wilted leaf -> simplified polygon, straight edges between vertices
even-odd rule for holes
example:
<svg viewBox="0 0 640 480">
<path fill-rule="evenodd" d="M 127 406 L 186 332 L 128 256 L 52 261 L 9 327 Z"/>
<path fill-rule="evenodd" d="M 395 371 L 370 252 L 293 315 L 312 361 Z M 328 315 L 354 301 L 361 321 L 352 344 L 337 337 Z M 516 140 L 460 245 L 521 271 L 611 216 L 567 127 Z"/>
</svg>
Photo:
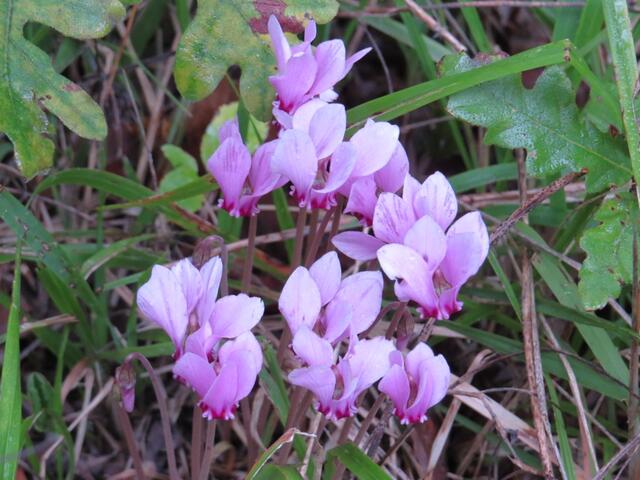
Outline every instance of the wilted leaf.
<svg viewBox="0 0 640 480">
<path fill-rule="evenodd" d="M 6 133 L 13 143 L 17 160 L 24 175 L 30 177 L 51 166 L 54 148 L 53 142 L 46 137 L 48 118 L 41 108 L 45 108 L 60 118 L 65 125 L 82 137 L 101 140 L 106 135 L 107 129 L 103 113 L 90 96 L 74 83 L 56 73 L 47 54 L 25 39 L 23 33 L 25 23 L 32 21 L 47 25 L 67 36 L 82 39 L 101 37 L 109 31 L 114 23 L 124 16 L 125 10 L 118 0 L 84 0 L 80 2 L 36 0 L 0 0 L 0 53 L 0 132 Z"/>
<path fill-rule="evenodd" d="M 615 198 L 606 200 L 595 214 L 594 218 L 601 223 L 597 226 L 586 230 L 580 242 L 580 246 L 586 251 L 587 257 L 581 266 L 579 289 L 585 309 L 597 309 L 603 307 L 609 298 L 618 298 L 622 285 L 631 283 L 633 275 L 633 222 L 637 227 L 639 222 L 637 202 L 632 194 L 625 193 L 619 195 Z"/>
<path fill-rule="evenodd" d="M 564 70 L 558 67 L 549 67 L 540 76 L 532 89 L 525 89 L 518 74 L 474 87 L 450 97 L 447 109 L 453 115 L 470 123 L 488 128 L 484 142 L 508 148 L 523 148 L 527 150 L 527 167 L 530 174 L 543 177 L 588 169 L 586 180 L 588 190 L 593 192 L 602 190 L 613 184 L 622 184 L 630 178 L 631 171 L 623 143 L 600 131 L 583 119 L 575 103 L 575 93 Z M 480 64 L 465 57 L 460 57 L 456 64 L 444 68 L 447 73 L 466 71 Z"/>
<path fill-rule="evenodd" d="M 338 3 L 334 0 L 199 0 L 196 16 L 187 29 L 178 49 L 175 68 L 175 77 L 178 88 L 185 97 L 195 100 L 205 97 L 218 85 L 230 66 L 237 65 L 241 68 L 240 91 L 247 108 L 255 115 L 264 120 L 268 118 L 274 94 L 267 77 L 275 72 L 275 64 L 267 33 L 267 21 L 271 14 L 275 14 L 286 32 L 300 33 L 310 17 L 319 23 L 326 23 L 337 14 Z"/>
</svg>

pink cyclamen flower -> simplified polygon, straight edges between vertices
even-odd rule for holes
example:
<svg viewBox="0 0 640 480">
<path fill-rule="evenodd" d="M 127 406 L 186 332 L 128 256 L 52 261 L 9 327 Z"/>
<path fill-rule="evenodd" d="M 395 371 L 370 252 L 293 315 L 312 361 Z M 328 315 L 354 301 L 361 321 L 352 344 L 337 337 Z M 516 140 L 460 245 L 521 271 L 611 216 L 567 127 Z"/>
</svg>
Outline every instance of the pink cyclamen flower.
<svg viewBox="0 0 640 480">
<path fill-rule="evenodd" d="M 434 356 L 432 349 L 424 343 L 419 343 L 404 359 L 400 352 L 396 351 L 391 354 L 391 367 L 379 384 L 380 391 L 388 395 L 394 405 L 394 412 L 400 419 L 401 423 L 421 423 L 427 419 L 427 410 L 441 401 L 446 394 L 450 381 L 450 369 L 443 355 Z"/>
<path fill-rule="evenodd" d="M 344 338 L 359 334 L 367 329 L 375 320 L 381 308 L 383 281 L 381 273 L 368 271 L 354 274 L 341 280 L 341 269 L 337 254 L 333 252 L 329 252 L 316 261 L 310 268 L 298 267 L 291 275 L 284 286 L 279 301 L 279 308 L 294 336 L 302 326 L 321 334 L 323 339 L 333 344 Z"/>
<path fill-rule="evenodd" d="M 236 120 L 230 120 L 224 124 L 219 133 L 220 145 L 209 159 L 207 165 L 208 169 L 219 184 L 223 197 L 220 201 L 220 206 L 234 216 L 250 216 L 258 213 L 257 203 L 262 196 L 283 185 L 287 180 L 271 171 L 271 162 L 278 140 L 268 142 L 260 146 L 252 156 L 242 140 Z"/>
<path fill-rule="evenodd" d="M 314 21 L 310 21 L 305 30 L 303 42 L 295 46 L 290 46 L 276 17 L 272 15 L 268 23 L 268 28 L 277 65 L 278 73 L 269 79 L 276 91 L 277 95 L 274 112 L 281 111 L 287 114 L 293 114 L 300 105 L 315 97 L 331 101 L 337 97 L 333 89 L 334 85 L 346 76 L 356 62 L 369 52 L 370 48 L 359 51 L 347 58 L 344 43 L 340 40 L 331 40 L 323 42 L 314 48 L 310 45 L 316 35 L 316 25 Z"/>
<path fill-rule="evenodd" d="M 384 192 L 396 192 L 402 187 L 409 170 L 409 164 L 406 152 L 398 140 L 399 128 L 386 122 L 374 122 L 369 120 L 364 127 L 351 138 L 350 143 L 356 148 L 357 156 L 357 162 L 348 182 L 339 191 L 348 199 L 345 209 L 345 213 L 353 213 L 364 225 L 371 226 L 375 207 L 379 193 Z"/>
<path fill-rule="evenodd" d="M 219 257 L 213 257 L 198 270 L 189 259 L 183 259 L 176 263 L 170 268 L 159 265 L 153 267 L 150 279 L 139 288 L 137 295 L 138 306 L 145 317 L 165 330 L 176 347 L 175 357 L 179 357 L 182 353 L 184 348 L 184 342 L 191 318 L 195 327 L 199 326 L 210 317 L 217 295 L 222 273 L 222 263 Z"/>
<path fill-rule="evenodd" d="M 229 419 L 233 418 L 238 405 L 241 400 L 249 395 L 255 384 L 257 376 L 262 367 L 263 359 L 261 348 L 254 335 L 249 332 L 245 332 L 233 340 L 225 342 L 211 361 L 205 357 L 188 351 L 179 359 L 174 367 L 174 374 L 191 386 L 200 398 L 199 405 L 203 412 L 203 417 L 210 419 Z"/>
<path fill-rule="evenodd" d="M 327 209 L 336 204 L 335 197 L 337 191 L 349 178 L 356 164 L 356 153 L 350 142 L 343 142 L 346 125 L 346 114 L 343 104 L 328 104 L 318 101 L 313 101 L 301 108 L 293 117 L 292 129 L 282 131 L 273 155 L 271 166 L 273 172 L 291 181 L 293 185 L 292 192 L 300 207 L 319 208 Z"/>
<path fill-rule="evenodd" d="M 392 342 L 381 337 L 358 341 L 350 348 L 346 355 L 336 361 L 334 359 L 334 353 L 329 342 L 321 338 L 304 326 L 294 337 L 293 348 L 297 355 L 304 359 L 308 366 L 293 370 L 288 376 L 290 383 L 310 390 L 316 397 L 318 410 L 332 420 L 350 416 L 357 412 L 357 400 L 361 393 L 371 386 L 386 374 L 391 366 L 390 357 L 395 348 Z"/>
<path fill-rule="evenodd" d="M 388 193 L 382 193 L 378 198 L 373 217 L 374 237 L 360 232 L 345 232 L 334 237 L 333 243 L 343 253 L 357 260 L 370 260 L 377 257 L 384 272 L 392 279 L 396 279 L 395 289 L 397 297 L 402 301 L 416 301 L 423 316 L 445 319 L 462 308 L 462 303 L 456 299 L 460 288 L 480 267 L 488 255 L 489 243 L 487 230 L 479 212 L 468 213 L 451 225 L 457 213 L 457 204 L 454 192 L 446 178 L 437 171 L 421 185 L 409 175 L 405 181 L 402 197 Z"/>
</svg>

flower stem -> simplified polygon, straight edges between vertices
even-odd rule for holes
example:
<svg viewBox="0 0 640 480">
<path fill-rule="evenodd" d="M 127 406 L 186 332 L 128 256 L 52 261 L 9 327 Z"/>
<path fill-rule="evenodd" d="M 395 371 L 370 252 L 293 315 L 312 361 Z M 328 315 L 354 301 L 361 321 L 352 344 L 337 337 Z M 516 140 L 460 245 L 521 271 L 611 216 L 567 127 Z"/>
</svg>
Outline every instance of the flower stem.
<svg viewBox="0 0 640 480">
<path fill-rule="evenodd" d="M 292 260 L 292 269 L 294 269 L 301 264 L 304 239 L 304 233 L 306 221 L 307 213 L 306 207 L 299 207 L 296 226 L 296 235 L 295 239 L 294 252 Z"/>
<path fill-rule="evenodd" d="M 192 428 L 191 451 L 191 477 L 193 480 L 197 480 L 199 475 L 202 451 L 202 434 L 203 426 L 202 411 L 199 406 L 196 405 L 193 410 Z"/>
<path fill-rule="evenodd" d="M 215 420 L 209 420 L 207 427 L 205 449 L 204 455 L 200 470 L 200 474 L 198 480 L 207 480 L 214 458 L 214 452 L 216 426 L 217 424 Z"/>
<path fill-rule="evenodd" d="M 310 245 L 308 248 L 305 264 L 307 267 L 311 265 L 315 259 L 321 242 L 327 227 L 330 220 L 334 215 L 337 207 L 333 207 L 330 211 L 326 212 L 322 219 L 322 220 L 314 235 Z"/>
<path fill-rule="evenodd" d="M 174 445 L 171 430 L 169 415 L 166 400 L 166 392 L 160 380 L 153 367 L 145 356 L 138 352 L 131 352 L 124 361 L 129 362 L 135 359 L 140 362 L 147 372 L 152 383 L 157 400 L 161 416 L 161 421 L 169 469 L 169 476 L 171 480 L 180 480 L 177 468 Z"/>
<path fill-rule="evenodd" d="M 143 467 L 141 458 L 135 441 L 133 429 L 129 417 L 127 413 L 119 402 L 116 402 L 116 412 L 129 452 L 131 456 L 134 468 L 136 472 L 136 477 L 140 479 L 145 480 L 146 478 Z"/>
<path fill-rule="evenodd" d="M 330 240 L 337 234 L 340 226 L 341 217 L 344 207 L 344 199 L 340 198 L 334 212 L 332 225 L 330 233 L 328 238 L 326 252 L 334 250 L 334 247 Z"/>
<path fill-rule="evenodd" d="M 254 262 L 255 244 L 257 229 L 257 215 L 252 215 L 249 217 L 248 236 L 248 244 L 244 264 L 244 268 L 242 278 L 241 289 L 243 293 L 248 293 L 249 288 L 251 281 L 251 275 Z"/>
</svg>

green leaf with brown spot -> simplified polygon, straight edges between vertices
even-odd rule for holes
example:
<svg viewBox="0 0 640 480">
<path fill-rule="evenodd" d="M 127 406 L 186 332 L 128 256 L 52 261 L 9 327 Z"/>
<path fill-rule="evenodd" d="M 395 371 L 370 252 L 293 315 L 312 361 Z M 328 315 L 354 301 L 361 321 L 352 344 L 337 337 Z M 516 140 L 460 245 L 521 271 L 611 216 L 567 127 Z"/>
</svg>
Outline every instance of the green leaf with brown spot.
<svg viewBox="0 0 640 480">
<path fill-rule="evenodd" d="M 269 75 L 275 74 L 275 63 L 267 30 L 267 23 L 271 14 L 276 15 L 285 31 L 297 34 L 301 32 L 310 18 L 321 24 L 330 21 L 337 13 L 338 3 L 334 0 L 199 0 L 196 16 L 187 29 L 178 49 L 174 74 L 177 86 L 183 96 L 192 100 L 199 100 L 208 95 L 222 80 L 229 67 L 236 65 L 241 68 L 240 91 L 244 102 L 250 112 L 260 119 L 267 120 L 270 113 L 274 92 L 268 81 Z"/>
<path fill-rule="evenodd" d="M 99 106 L 76 84 L 56 73 L 48 55 L 24 38 L 23 32 L 26 22 L 37 22 L 51 27 L 67 36 L 79 39 L 97 38 L 105 35 L 126 11 L 118 0 L 0 0 L 0 94 L 0 131 L 6 134 L 14 144 L 15 154 L 23 174 L 28 178 L 52 166 L 54 143 L 46 136 L 48 123 L 44 108 L 57 116 L 69 128 L 82 137 L 100 140 L 106 136 L 107 128 L 104 116 Z"/>
<path fill-rule="evenodd" d="M 585 231 L 580 243 L 587 256 L 581 267 L 579 289 L 584 306 L 588 309 L 598 309 L 603 307 L 607 302 L 609 298 L 617 298 L 620 294 L 622 285 L 631 283 L 633 275 L 633 237 L 634 221 L 637 229 L 640 225 L 638 207 L 635 197 L 629 193 L 623 193 L 604 202 L 594 216 L 599 225 Z"/>
</svg>

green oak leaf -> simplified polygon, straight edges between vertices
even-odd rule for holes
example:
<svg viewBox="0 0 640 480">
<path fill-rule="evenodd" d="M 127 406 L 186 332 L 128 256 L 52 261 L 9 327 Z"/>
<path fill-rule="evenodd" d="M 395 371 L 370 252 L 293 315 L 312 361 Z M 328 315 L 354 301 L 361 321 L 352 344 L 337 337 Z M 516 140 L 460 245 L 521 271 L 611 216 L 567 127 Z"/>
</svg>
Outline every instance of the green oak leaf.
<svg viewBox="0 0 640 480">
<path fill-rule="evenodd" d="M 118 0 L 0 0 L 0 113 L 0 131 L 6 134 L 14 145 L 15 155 L 23 174 L 29 178 L 52 165 L 54 143 L 46 136 L 48 121 L 43 108 L 56 115 L 69 128 L 82 137 L 100 140 L 106 136 L 107 128 L 103 113 L 97 104 L 77 85 L 55 72 L 48 55 L 24 38 L 23 31 L 25 24 L 31 21 L 46 25 L 67 36 L 79 39 L 95 38 L 106 35 L 116 21 L 124 16 L 126 10 Z"/>
<path fill-rule="evenodd" d="M 486 83 L 451 96 L 446 107 L 452 115 L 475 125 L 486 127 L 485 143 L 508 148 L 523 148 L 527 150 L 527 169 L 531 175 L 541 177 L 555 176 L 587 169 L 586 184 L 589 192 L 601 191 L 612 185 L 619 185 L 629 180 L 631 170 L 624 142 L 600 131 L 585 119 L 575 102 L 575 93 L 567 76 L 562 68 L 554 66 L 546 69 L 531 89 L 524 88 L 519 74 Z M 444 73 L 466 71 L 480 64 L 464 56 L 444 61 Z"/>
<path fill-rule="evenodd" d="M 637 202 L 633 194 L 627 193 L 622 193 L 611 199 L 605 200 L 596 213 L 594 219 L 600 223 L 596 226 L 586 230 L 580 241 L 581 248 L 586 252 L 587 256 L 580 269 L 579 291 L 585 308 L 590 309 L 598 309 L 603 307 L 609 298 L 616 298 L 620 295 L 621 285 L 632 283 L 633 271 L 633 235 L 634 221 L 637 229 L 640 224 L 640 220 Z"/>
<path fill-rule="evenodd" d="M 223 78 L 229 67 L 237 65 L 241 68 L 240 91 L 247 109 L 258 118 L 266 121 L 269 117 L 274 94 L 267 78 L 275 72 L 275 63 L 267 31 L 267 21 L 272 14 L 277 16 L 284 30 L 293 33 L 300 33 L 311 17 L 318 23 L 326 23 L 336 15 L 338 8 L 337 0 L 198 0 L 198 9 L 195 17 L 187 29 L 178 48 L 174 73 L 177 86 L 183 96 L 192 100 L 202 99 L 212 91 Z"/>
</svg>

